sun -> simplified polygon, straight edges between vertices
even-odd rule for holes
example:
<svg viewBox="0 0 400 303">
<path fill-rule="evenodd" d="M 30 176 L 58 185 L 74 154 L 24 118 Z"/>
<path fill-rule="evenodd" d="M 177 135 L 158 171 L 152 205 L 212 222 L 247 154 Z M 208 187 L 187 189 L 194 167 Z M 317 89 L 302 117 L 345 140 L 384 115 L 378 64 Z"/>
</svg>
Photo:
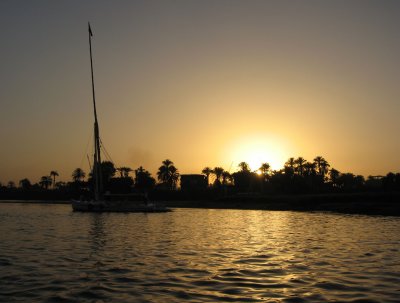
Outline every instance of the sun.
<svg viewBox="0 0 400 303">
<path fill-rule="evenodd" d="M 245 162 L 249 165 L 251 170 L 257 172 L 263 163 L 268 163 L 271 167 L 272 170 L 281 169 L 287 156 L 287 151 L 285 150 L 285 146 L 280 139 L 269 136 L 256 135 L 238 139 L 229 147 L 234 170 L 237 169 L 237 165 L 241 162 Z"/>
</svg>

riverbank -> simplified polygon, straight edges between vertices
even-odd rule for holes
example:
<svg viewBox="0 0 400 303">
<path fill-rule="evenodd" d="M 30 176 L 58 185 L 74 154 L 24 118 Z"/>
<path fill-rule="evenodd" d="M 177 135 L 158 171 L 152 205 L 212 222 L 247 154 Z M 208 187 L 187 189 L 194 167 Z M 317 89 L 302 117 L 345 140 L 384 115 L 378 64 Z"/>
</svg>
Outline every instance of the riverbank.
<svg viewBox="0 0 400 303">
<path fill-rule="evenodd" d="M 400 216 L 400 193 L 395 192 L 389 193 L 360 193 L 338 194 L 290 195 L 272 195 L 250 194 L 239 194 L 218 199 L 202 200 L 180 200 L 166 201 L 167 206 L 173 208 L 197 208 L 220 209 L 274 210 L 289 211 L 324 211 L 353 214 Z M 71 202 L 65 200 L 61 201 L 53 200 L 46 201 L 40 200 L 0 200 L 0 203 L 33 203 L 56 204 L 68 204 Z"/>
<path fill-rule="evenodd" d="M 246 194 L 241 194 L 210 201 L 167 201 L 168 207 L 193 208 L 237 209 L 267 210 L 296 211 L 326 211 L 353 214 L 400 216 L 400 193 L 396 192 L 394 193 L 360 193 L 338 194 L 288 195 L 268 195 Z"/>
<path fill-rule="evenodd" d="M 23 203 L 34 204 L 38 203 L 43 204 L 68 204 L 72 203 L 70 201 L 62 200 L 12 200 L 9 199 L 5 200 L 0 200 L 0 203 Z"/>
</svg>

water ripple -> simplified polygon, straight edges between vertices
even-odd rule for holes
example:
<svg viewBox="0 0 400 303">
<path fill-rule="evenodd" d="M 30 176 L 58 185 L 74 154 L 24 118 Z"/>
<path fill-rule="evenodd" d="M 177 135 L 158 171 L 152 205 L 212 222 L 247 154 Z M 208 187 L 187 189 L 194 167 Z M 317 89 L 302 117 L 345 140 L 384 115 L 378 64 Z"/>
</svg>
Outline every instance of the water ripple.
<svg viewBox="0 0 400 303">
<path fill-rule="evenodd" d="M 179 210 L 158 216 L 138 214 L 86 214 L 72 213 L 67 205 L 33 205 L 0 204 L 0 302 L 156 302 L 343 302 L 399 302 L 400 285 L 400 222 L 399 218 L 284 212 L 221 210 Z"/>
</svg>

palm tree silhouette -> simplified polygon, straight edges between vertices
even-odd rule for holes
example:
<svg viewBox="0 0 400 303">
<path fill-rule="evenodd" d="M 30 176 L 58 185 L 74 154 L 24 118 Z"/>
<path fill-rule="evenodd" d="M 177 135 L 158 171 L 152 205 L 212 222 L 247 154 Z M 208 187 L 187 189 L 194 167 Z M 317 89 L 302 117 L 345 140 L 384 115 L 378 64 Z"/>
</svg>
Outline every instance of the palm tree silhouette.
<svg viewBox="0 0 400 303">
<path fill-rule="evenodd" d="M 120 177 L 123 178 L 123 177 L 125 178 L 129 177 L 129 173 L 133 171 L 131 168 L 127 167 L 120 167 L 115 169 L 120 173 Z"/>
<path fill-rule="evenodd" d="M 238 166 L 240 169 L 240 170 L 244 172 L 247 171 L 247 172 L 251 170 L 250 169 L 248 163 L 244 162 L 240 162 L 238 165 Z"/>
<path fill-rule="evenodd" d="M 269 176 L 270 172 L 270 168 L 271 168 L 269 163 L 262 163 L 259 169 L 259 170 L 264 178 L 264 180 Z"/>
<path fill-rule="evenodd" d="M 203 173 L 206 177 L 207 183 L 207 187 L 209 184 L 209 177 L 211 173 L 212 175 L 212 169 L 209 167 L 205 167 L 202 171 L 202 175 Z"/>
<path fill-rule="evenodd" d="M 292 169 L 293 171 L 294 169 L 294 167 L 296 163 L 294 158 L 292 157 L 290 158 L 285 162 L 284 166 Z"/>
<path fill-rule="evenodd" d="M 83 179 L 85 178 L 86 174 L 81 168 L 77 168 L 73 171 L 72 176 L 72 177 L 75 182 L 79 182 Z"/>
<path fill-rule="evenodd" d="M 286 174 L 292 177 L 294 175 L 295 169 L 295 159 L 292 157 L 285 162 L 284 167 L 285 174 Z"/>
<path fill-rule="evenodd" d="M 227 171 L 223 171 L 222 174 L 222 184 L 225 185 L 229 182 L 233 181 L 232 180 L 232 175 Z"/>
<path fill-rule="evenodd" d="M 331 181 L 333 186 L 338 186 L 338 181 L 340 176 L 340 172 L 337 170 L 333 168 L 331 168 L 329 172 L 330 180 Z"/>
<path fill-rule="evenodd" d="M 53 186 L 54 189 L 56 181 L 56 176 L 60 176 L 59 175 L 57 171 L 51 171 L 50 174 L 50 176 L 54 177 L 53 178 L 52 182 Z"/>
<path fill-rule="evenodd" d="M 177 169 L 173 164 L 174 164 L 171 160 L 167 159 L 162 162 L 162 166 L 160 166 L 157 175 L 158 180 L 165 184 L 171 189 L 175 189 L 176 187 L 177 182 L 179 178 L 179 173 Z"/>
<path fill-rule="evenodd" d="M 21 188 L 25 190 L 29 189 L 31 187 L 31 183 L 29 179 L 25 178 L 19 181 L 19 183 L 20 188 Z"/>
<path fill-rule="evenodd" d="M 322 156 L 319 156 L 315 157 L 313 161 L 314 161 L 316 168 L 318 174 L 321 175 L 322 175 L 321 170 L 322 172 L 322 167 L 323 163 L 325 160 Z"/>
<path fill-rule="evenodd" d="M 304 165 L 304 174 L 308 176 L 315 175 L 315 170 L 316 164 L 311 162 L 306 162 Z"/>
<path fill-rule="evenodd" d="M 135 177 L 135 181 L 134 179 L 135 184 L 135 188 L 143 191 L 147 191 L 154 187 L 155 181 L 155 180 L 148 171 L 141 166 L 140 167 L 135 170 L 134 169 Z"/>
<path fill-rule="evenodd" d="M 42 187 L 43 188 L 47 190 L 48 188 L 52 183 L 52 178 L 49 176 L 42 176 L 39 182 L 39 183 Z"/>
<path fill-rule="evenodd" d="M 303 176 L 304 170 L 304 166 L 307 161 L 302 157 L 298 157 L 295 161 L 296 166 L 295 167 L 295 171 L 297 171 L 300 176 Z"/>
<path fill-rule="evenodd" d="M 328 173 L 330 165 L 324 158 L 324 161 L 322 161 L 321 166 L 321 175 L 324 176 Z"/>
<path fill-rule="evenodd" d="M 216 180 L 215 178 L 214 184 L 216 185 L 220 185 L 221 183 L 221 178 L 224 171 L 225 170 L 221 167 L 215 167 L 213 171 L 213 175 L 214 173 Z"/>
</svg>

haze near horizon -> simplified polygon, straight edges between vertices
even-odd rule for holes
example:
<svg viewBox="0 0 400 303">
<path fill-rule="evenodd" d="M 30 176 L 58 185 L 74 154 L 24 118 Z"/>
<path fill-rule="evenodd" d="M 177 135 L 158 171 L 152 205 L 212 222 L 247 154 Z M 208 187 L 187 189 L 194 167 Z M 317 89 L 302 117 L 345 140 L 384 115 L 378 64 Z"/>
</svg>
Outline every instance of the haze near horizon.
<svg viewBox="0 0 400 303">
<path fill-rule="evenodd" d="M 1 1 L 0 6 L 0 36 L 3 42 L 0 51 L 2 63 L 0 98 L 1 105 L 0 118 L 0 182 L 16 181 L 26 177 L 35 182 L 52 170 L 58 170 L 61 180 L 70 180 L 72 171 L 79 166 L 89 172 L 86 155 L 91 153 L 93 119 L 87 22 L 91 21 L 97 106 L 102 140 L 116 166 L 144 167 L 154 174 L 164 159 L 171 159 L 181 173 L 200 173 L 205 166 L 221 166 L 233 172 L 240 161 L 247 161 L 253 170 L 262 162 L 269 162 L 273 169 L 279 169 L 289 157 L 301 156 L 309 160 L 321 154 L 338 171 L 366 175 L 381 175 L 400 168 L 399 120 L 400 38 L 397 30 L 400 25 L 400 3 L 395 1 L 118 1 L 37 1 L 33 2 Z"/>
</svg>

